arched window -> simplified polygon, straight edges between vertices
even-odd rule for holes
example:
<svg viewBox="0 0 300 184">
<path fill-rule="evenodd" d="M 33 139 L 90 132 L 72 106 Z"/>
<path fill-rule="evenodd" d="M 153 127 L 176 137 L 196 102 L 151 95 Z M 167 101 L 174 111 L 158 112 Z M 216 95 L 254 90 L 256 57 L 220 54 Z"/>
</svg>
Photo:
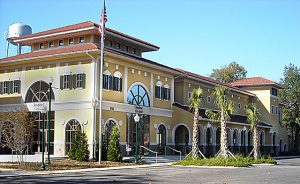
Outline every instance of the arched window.
<svg viewBox="0 0 300 184">
<path fill-rule="evenodd" d="M 37 102 L 39 102 L 48 101 L 49 93 L 49 84 L 43 81 L 38 81 L 31 85 L 27 92 L 25 100 L 26 103 Z M 54 94 L 52 88 L 51 91 L 51 99 L 54 100 Z"/>
<path fill-rule="evenodd" d="M 161 81 L 157 81 L 155 88 L 155 98 L 161 99 L 162 97 L 162 91 L 163 87 Z"/>
<path fill-rule="evenodd" d="M 110 120 L 106 122 L 104 129 L 104 143 L 107 148 L 108 148 L 110 137 L 111 131 L 112 133 L 112 129 L 115 125 L 116 127 L 116 122 L 112 120 Z"/>
<path fill-rule="evenodd" d="M 81 131 L 81 126 L 79 122 L 77 120 L 73 119 L 71 120 L 66 124 L 65 131 L 65 146 L 66 146 L 65 150 L 66 152 L 65 151 L 66 155 L 70 149 L 72 145 L 72 141 L 74 140 L 76 131 Z"/>
<path fill-rule="evenodd" d="M 162 87 L 163 93 L 162 98 L 165 100 L 170 100 L 170 92 L 169 85 L 167 84 L 165 84 L 163 88 Z"/>
<path fill-rule="evenodd" d="M 116 91 L 122 91 L 122 74 L 118 71 L 117 70 L 114 74 L 113 79 L 113 90 Z"/>
<path fill-rule="evenodd" d="M 112 84 L 112 78 L 111 73 L 107 70 L 106 69 L 103 73 L 103 89 L 108 89 L 106 90 L 112 89 L 113 85 Z"/>
<path fill-rule="evenodd" d="M 137 84 L 138 85 L 135 85 L 129 90 L 127 98 L 127 103 L 129 104 L 148 107 L 150 106 L 149 96 L 145 88 L 141 85 Z"/>
</svg>

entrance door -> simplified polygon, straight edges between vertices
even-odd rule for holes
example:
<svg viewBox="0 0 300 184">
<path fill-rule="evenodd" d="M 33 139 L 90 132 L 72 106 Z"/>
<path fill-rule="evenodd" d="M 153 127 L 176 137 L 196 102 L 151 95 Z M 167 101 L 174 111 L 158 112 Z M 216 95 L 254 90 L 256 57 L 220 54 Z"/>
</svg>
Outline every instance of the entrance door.
<svg viewBox="0 0 300 184">
<path fill-rule="evenodd" d="M 157 151 L 161 154 L 165 154 L 166 138 L 166 130 L 165 126 L 161 124 L 160 126 L 159 124 L 157 135 L 158 140 Z"/>
<path fill-rule="evenodd" d="M 143 146 L 149 148 L 150 144 L 150 116 L 148 115 L 138 115 L 140 116 L 140 120 L 137 124 L 138 128 L 138 138 L 139 154 L 149 155 L 148 154 L 150 153 L 146 150 L 141 148 L 140 146 Z M 134 120 L 134 118 L 135 114 L 127 113 L 127 141 L 129 145 L 132 149 L 132 155 L 136 154 L 135 153 L 136 139 L 136 124 Z"/>
</svg>

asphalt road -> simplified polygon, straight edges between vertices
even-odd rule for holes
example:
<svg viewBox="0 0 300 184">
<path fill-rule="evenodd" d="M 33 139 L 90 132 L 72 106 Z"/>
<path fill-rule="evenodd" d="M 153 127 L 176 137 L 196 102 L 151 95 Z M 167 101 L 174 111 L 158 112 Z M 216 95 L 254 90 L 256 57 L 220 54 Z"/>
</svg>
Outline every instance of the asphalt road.
<svg viewBox="0 0 300 184">
<path fill-rule="evenodd" d="M 246 168 L 198 168 L 184 167 L 166 166 L 143 168 L 97 171 L 81 172 L 75 173 L 53 174 L 41 175 L 21 176 L 17 174 L 13 174 L 12 172 L 0 172 L 0 183 L 80 183 L 223 183 L 251 184 L 260 183 L 270 183 L 274 184 L 279 183 L 294 183 L 292 184 L 300 183 L 300 158 L 290 159 L 279 160 L 277 166 L 262 166 Z"/>
</svg>

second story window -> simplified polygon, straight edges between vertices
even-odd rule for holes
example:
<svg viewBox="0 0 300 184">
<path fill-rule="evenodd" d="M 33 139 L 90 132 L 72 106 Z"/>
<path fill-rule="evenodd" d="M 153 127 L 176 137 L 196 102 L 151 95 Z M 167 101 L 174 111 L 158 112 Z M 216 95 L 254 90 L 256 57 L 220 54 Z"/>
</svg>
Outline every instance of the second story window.
<svg viewBox="0 0 300 184">
<path fill-rule="evenodd" d="M 42 49 L 46 48 L 44 47 L 44 43 L 40 43 L 40 44 L 39 48 Z"/>
<path fill-rule="evenodd" d="M 13 85 L 13 93 L 20 93 L 20 80 L 14 80 Z"/>
<path fill-rule="evenodd" d="M 116 91 L 122 91 L 122 74 L 118 71 L 117 70 L 114 74 L 113 79 L 113 90 Z"/>
<path fill-rule="evenodd" d="M 60 89 L 68 89 L 85 88 L 86 74 L 82 73 L 78 74 L 68 75 L 64 75 L 60 76 Z"/>
<path fill-rule="evenodd" d="M 274 105 L 272 105 L 271 108 L 271 113 L 274 114 Z"/>
<path fill-rule="evenodd" d="M 238 103 L 238 109 L 241 109 L 241 105 L 242 104 Z"/>
<path fill-rule="evenodd" d="M 170 90 L 168 85 L 166 83 L 162 89 L 163 93 L 162 94 L 162 99 L 166 100 L 170 100 Z"/>
<path fill-rule="evenodd" d="M 113 47 L 113 42 L 111 41 L 109 41 L 109 45 L 108 43 L 109 47 Z"/>
<path fill-rule="evenodd" d="M 85 88 L 85 82 L 86 74 L 77 74 L 76 77 L 76 88 Z"/>
<path fill-rule="evenodd" d="M 59 40 L 58 43 L 59 46 L 63 46 L 64 45 L 64 41 L 63 40 Z"/>
<path fill-rule="evenodd" d="M 136 54 L 136 49 L 134 47 L 132 50 L 133 55 L 134 54 Z"/>
<path fill-rule="evenodd" d="M 209 96 L 207 96 L 207 103 L 211 103 L 211 97 Z"/>
<path fill-rule="evenodd" d="M 69 38 L 68 41 L 69 46 L 70 44 L 74 44 L 74 38 Z"/>
<path fill-rule="evenodd" d="M 107 70 L 103 72 L 103 89 L 110 90 L 108 89 L 112 89 L 113 85 L 112 87 L 112 78 L 111 73 Z"/>
<path fill-rule="evenodd" d="M 161 81 L 159 81 L 156 83 L 155 90 L 155 98 L 161 99 L 162 97 L 162 85 Z"/>
<path fill-rule="evenodd" d="M 49 48 L 54 47 L 54 42 L 52 41 L 50 41 L 48 46 Z"/>
<path fill-rule="evenodd" d="M 67 89 L 70 88 L 70 75 L 64 75 L 63 78 L 63 89 Z"/>
<path fill-rule="evenodd" d="M 79 43 L 84 43 L 85 41 L 84 37 L 82 36 L 80 37 L 79 38 Z"/>
<path fill-rule="evenodd" d="M 278 114 L 278 106 L 276 106 L 275 109 L 275 114 Z"/>
<path fill-rule="evenodd" d="M 129 52 L 129 48 L 130 47 L 126 46 L 126 52 Z"/>
<path fill-rule="evenodd" d="M 272 88 L 271 94 L 274 96 L 278 96 L 278 90 L 276 88 Z"/>
<path fill-rule="evenodd" d="M 120 43 L 117 43 L 117 49 L 121 49 L 121 47 Z"/>
<path fill-rule="evenodd" d="M 20 93 L 20 89 L 21 81 L 19 80 L 14 80 L 12 81 L 8 81 L 0 82 L 0 94 L 5 94 Z"/>
</svg>

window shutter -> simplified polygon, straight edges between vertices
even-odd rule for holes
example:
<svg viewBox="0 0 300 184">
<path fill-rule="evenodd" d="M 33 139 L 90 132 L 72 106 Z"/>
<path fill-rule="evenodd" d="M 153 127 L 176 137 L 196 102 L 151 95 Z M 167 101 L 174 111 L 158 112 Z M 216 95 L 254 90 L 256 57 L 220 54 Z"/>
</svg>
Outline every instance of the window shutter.
<svg viewBox="0 0 300 184">
<path fill-rule="evenodd" d="M 163 87 L 161 87 L 161 99 L 165 99 L 165 88 Z"/>
<path fill-rule="evenodd" d="M 106 89 L 105 82 L 105 77 L 106 77 L 103 73 L 102 78 L 102 85 L 103 89 Z"/>
<path fill-rule="evenodd" d="M 74 89 L 78 87 L 77 84 L 77 75 L 75 74 L 73 74 L 73 78 L 72 76 L 73 80 L 72 79 L 73 84 L 73 87 Z"/>
<path fill-rule="evenodd" d="M 113 80 L 112 76 L 109 76 L 109 89 L 112 89 L 113 88 L 112 84 L 113 86 Z"/>
<path fill-rule="evenodd" d="M 20 93 L 21 85 L 21 81 L 20 80 L 16 80 L 17 84 L 17 87 L 18 91 L 17 91 L 19 95 Z"/>
<path fill-rule="evenodd" d="M 168 89 L 168 100 L 170 100 L 170 89 Z"/>
<path fill-rule="evenodd" d="M 0 82 L 0 93 L 2 96 L 3 92 L 3 82 Z"/>
<path fill-rule="evenodd" d="M 119 81 L 120 86 L 119 87 L 119 91 L 122 92 L 122 78 L 120 78 Z"/>
<path fill-rule="evenodd" d="M 62 91 L 63 87 L 63 77 L 65 76 L 60 76 L 60 88 Z"/>
<path fill-rule="evenodd" d="M 158 86 L 155 86 L 155 98 L 158 98 Z"/>
<path fill-rule="evenodd" d="M 69 89 L 73 89 L 73 75 L 69 75 Z"/>
<path fill-rule="evenodd" d="M 116 77 L 112 77 L 113 81 L 113 90 L 116 91 L 117 91 L 116 85 L 117 83 L 117 78 Z"/>
<path fill-rule="evenodd" d="M 86 78 L 86 74 L 82 74 L 82 88 L 85 89 Z"/>
<path fill-rule="evenodd" d="M 10 81 L 8 82 L 9 84 L 9 94 L 12 94 L 13 92 L 13 87 L 14 81 Z"/>
</svg>

